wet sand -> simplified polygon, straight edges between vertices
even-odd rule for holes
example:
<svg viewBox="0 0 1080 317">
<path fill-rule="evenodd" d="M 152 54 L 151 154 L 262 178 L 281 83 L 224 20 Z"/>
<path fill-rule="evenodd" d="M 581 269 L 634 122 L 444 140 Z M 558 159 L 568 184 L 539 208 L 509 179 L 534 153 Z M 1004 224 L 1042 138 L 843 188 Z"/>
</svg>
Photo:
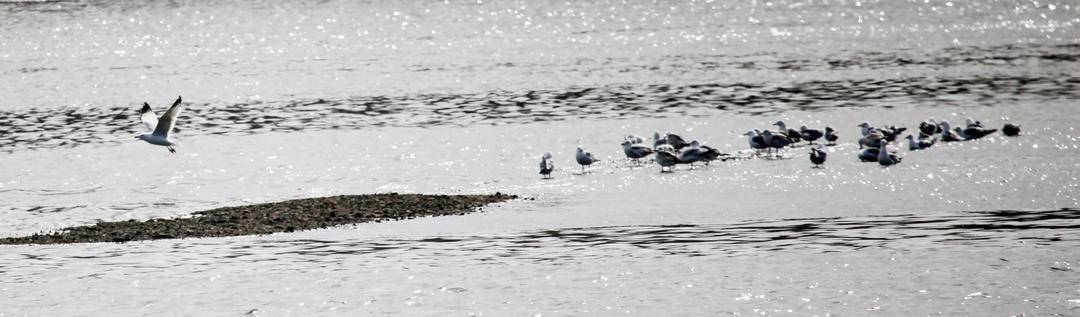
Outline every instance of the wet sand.
<svg viewBox="0 0 1080 317">
<path fill-rule="evenodd" d="M 517 196 L 498 193 L 491 195 L 437 195 L 388 193 L 388 194 L 349 195 L 292 200 L 244 206 L 227 207 L 197 212 L 192 217 L 138 221 L 101 222 L 93 225 L 72 227 L 51 233 L 43 233 L 22 237 L 11 237 L 0 239 L 0 244 L 56 244 L 102 242 L 122 242 L 146 240 L 257 235 L 332 227 L 341 225 L 432 216 L 458 215 L 479 211 L 482 206 L 517 198 Z"/>
</svg>

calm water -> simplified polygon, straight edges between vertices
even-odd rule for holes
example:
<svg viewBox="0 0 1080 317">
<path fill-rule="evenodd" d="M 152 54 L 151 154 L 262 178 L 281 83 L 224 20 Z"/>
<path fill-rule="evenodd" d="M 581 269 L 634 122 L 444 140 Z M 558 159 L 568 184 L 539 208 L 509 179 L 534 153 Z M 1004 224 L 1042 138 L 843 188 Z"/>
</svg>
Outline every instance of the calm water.
<svg viewBox="0 0 1080 317">
<path fill-rule="evenodd" d="M 170 217 L 215 207 L 316 196 L 378 192 L 469 193 L 509 192 L 532 198 L 489 207 L 479 214 L 362 225 L 266 236 L 78 245 L 0 247 L 0 316 L 45 315 L 474 315 L 1075 315 L 1080 314 L 1080 279 L 1073 265 L 1080 260 L 1080 130 L 1080 6 L 1070 2 L 829 1 L 355 2 L 0 2 L 0 147 L 0 235 L 18 235 L 97 221 Z M 838 128 L 841 138 L 824 169 L 810 169 L 802 147 L 780 160 L 739 160 L 668 174 L 625 162 L 618 144 L 624 134 L 674 131 L 732 153 L 747 148 L 741 133 L 777 121 Z M 970 115 L 995 128 L 1008 120 L 1024 124 L 1025 136 L 942 145 L 922 152 L 901 151 L 905 162 L 887 169 L 855 160 L 858 121 L 909 126 L 929 117 L 960 123 Z M 178 125 L 179 155 L 131 139 L 141 131 L 136 108 L 144 101 L 164 109 L 179 94 L 189 103 Z M 581 176 L 571 154 L 579 144 L 605 160 Z M 552 151 L 560 169 L 553 180 L 540 180 L 535 168 L 543 151 Z"/>
</svg>

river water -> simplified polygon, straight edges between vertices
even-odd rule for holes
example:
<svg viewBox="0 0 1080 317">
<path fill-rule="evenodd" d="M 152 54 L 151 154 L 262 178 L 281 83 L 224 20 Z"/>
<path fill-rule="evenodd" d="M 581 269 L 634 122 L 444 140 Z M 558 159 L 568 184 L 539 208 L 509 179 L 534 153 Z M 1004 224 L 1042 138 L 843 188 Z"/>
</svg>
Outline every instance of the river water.
<svg viewBox="0 0 1080 317">
<path fill-rule="evenodd" d="M 314 315 L 751 315 L 774 316 L 881 315 L 1080 315 L 1080 276 L 1073 265 L 1080 260 L 1080 110 L 1080 6 L 1072 2 L 998 1 L 973 3 L 942 1 L 445 1 L 204 1 L 192 2 L 110 1 L 0 2 L 0 201 L 0 235 L 20 235 L 94 222 L 179 216 L 210 208 L 307 197 L 378 192 L 461 193 L 514 193 L 527 198 L 492 206 L 477 214 L 359 225 L 265 236 L 49 246 L 0 246 L 0 316 L 47 315 L 307 316 Z M 841 139 L 823 169 L 810 168 L 804 147 L 789 150 L 785 159 L 728 161 L 662 175 L 654 165 L 636 166 L 622 159 L 622 135 L 672 131 L 732 153 L 745 153 L 744 131 L 776 122 L 838 129 Z M 899 151 L 905 161 L 891 168 L 856 161 L 855 124 L 901 125 L 913 129 L 929 116 L 958 124 L 972 116 L 995 128 L 1008 121 L 1024 124 L 1024 136 L 939 145 L 924 151 Z M 161 110 L 180 94 L 188 104 L 177 125 L 178 155 L 131 138 L 142 131 L 136 113 L 143 100 Z M 572 159 L 576 145 L 590 150 L 603 160 L 583 175 Z M 540 179 L 536 166 L 543 151 L 553 152 L 559 169 L 552 180 Z"/>
</svg>

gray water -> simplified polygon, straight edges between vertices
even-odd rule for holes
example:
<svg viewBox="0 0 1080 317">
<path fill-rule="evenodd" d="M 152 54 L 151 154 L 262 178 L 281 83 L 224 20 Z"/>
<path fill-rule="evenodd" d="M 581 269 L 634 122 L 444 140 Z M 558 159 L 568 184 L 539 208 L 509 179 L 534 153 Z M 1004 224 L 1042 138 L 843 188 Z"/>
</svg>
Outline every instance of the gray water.
<svg viewBox="0 0 1080 317">
<path fill-rule="evenodd" d="M 546 2 L 508 1 L 442 2 L 122 2 L 54 2 L 0 2 L 0 210 L 0 235 L 19 235 L 100 221 L 179 216 L 210 208 L 307 197 L 378 192 L 463 193 L 509 192 L 527 197 L 468 215 L 359 225 L 265 236 L 50 246 L 0 246 L 0 315 L 244 315 L 253 316 L 362 315 L 946 315 L 1080 315 L 1080 279 L 1075 272 L 1080 221 L 1080 157 L 1077 103 L 1080 97 L 1080 8 L 1069 2 L 828 1 Z M 779 121 L 839 129 L 841 138 L 823 169 L 810 168 L 805 147 L 790 150 L 786 159 L 728 161 L 662 175 L 654 165 L 635 166 L 624 160 L 618 144 L 626 133 L 676 132 L 728 152 L 746 154 L 743 132 Z M 995 128 L 1008 121 L 1024 124 L 1024 136 L 939 145 L 923 152 L 900 151 L 905 161 L 891 168 L 856 161 L 858 122 L 911 127 L 929 117 L 960 123 L 972 116 Z M 136 113 L 143 100 L 162 110 L 179 94 L 188 103 L 175 132 L 182 143 L 177 155 L 131 138 L 142 131 Z M 604 160 L 583 176 L 571 157 L 579 144 Z M 559 169 L 552 180 L 541 180 L 535 168 L 543 151 L 552 151 Z"/>
</svg>

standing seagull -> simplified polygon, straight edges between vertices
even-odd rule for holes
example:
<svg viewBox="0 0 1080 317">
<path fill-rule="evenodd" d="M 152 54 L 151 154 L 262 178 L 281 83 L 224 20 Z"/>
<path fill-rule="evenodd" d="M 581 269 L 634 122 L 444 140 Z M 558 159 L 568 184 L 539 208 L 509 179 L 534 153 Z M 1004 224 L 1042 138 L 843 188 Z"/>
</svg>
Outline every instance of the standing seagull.
<svg viewBox="0 0 1080 317">
<path fill-rule="evenodd" d="M 816 167 L 820 167 L 825 162 L 827 157 L 827 153 L 819 149 L 819 147 L 812 147 L 810 154 L 810 160 Z"/>
<path fill-rule="evenodd" d="M 661 138 L 661 137 L 658 131 L 654 131 L 653 138 L 653 147 L 654 149 L 658 149 L 661 145 L 667 144 L 667 138 Z"/>
<path fill-rule="evenodd" d="M 973 123 L 969 123 L 968 127 L 961 131 L 959 127 L 956 128 L 959 133 L 967 140 L 975 140 L 984 137 L 997 131 L 997 129 L 986 129 L 982 128 L 981 123 L 977 122 Z M 970 121 L 972 119 L 967 119 Z"/>
<path fill-rule="evenodd" d="M 830 127 L 826 127 L 825 130 L 825 134 L 824 138 L 825 138 L 829 145 L 835 145 L 837 140 L 838 140 L 838 136 L 835 132 L 835 130 Z"/>
<path fill-rule="evenodd" d="M 803 140 L 807 140 L 811 145 L 815 141 L 821 138 L 824 134 L 819 130 L 813 129 L 809 129 L 804 125 L 800 127 L 800 134 Z"/>
<path fill-rule="evenodd" d="M 700 149 L 703 150 L 702 154 L 702 158 L 701 160 L 705 162 L 706 166 L 708 166 L 710 162 L 719 159 L 723 156 L 722 162 L 733 158 L 729 154 L 723 153 L 714 148 L 710 147 L 706 145 L 700 145 Z"/>
<path fill-rule="evenodd" d="M 638 159 L 643 158 L 655 152 L 651 149 L 643 144 L 637 144 L 633 143 L 629 140 L 622 142 L 624 153 L 627 157 L 636 162 Z"/>
<path fill-rule="evenodd" d="M 801 135 L 799 131 L 792 129 L 788 129 L 786 125 L 783 121 L 778 121 L 772 125 L 774 125 L 778 127 L 780 131 L 775 134 L 786 136 L 792 143 L 796 143 L 802 140 Z"/>
<path fill-rule="evenodd" d="M 693 163 L 700 161 L 707 161 L 706 157 L 709 155 L 705 149 L 701 145 L 699 141 L 695 140 L 690 143 L 690 144 L 685 150 L 681 152 L 678 158 L 681 163 L 690 165 L 692 170 L 694 167 Z"/>
<path fill-rule="evenodd" d="M 952 142 L 963 141 L 964 139 L 954 131 L 951 129 L 950 124 L 947 120 L 943 120 L 939 123 L 939 127 L 942 129 L 941 133 L 942 135 L 941 140 L 944 142 Z"/>
<path fill-rule="evenodd" d="M 932 136 L 936 134 L 941 132 L 941 128 L 933 118 L 929 118 L 929 119 L 919 124 L 919 128 L 921 135 Z"/>
<path fill-rule="evenodd" d="M 540 163 L 540 174 L 545 178 L 550 178 L 555 166 L 554 162 L 552 158 L 552 154 L 549 152 L 543 152 L 542 159 Z"/>
<path fill-rule="evenodd" d="M 767 131 L 763 131 L 761 135 L 768 146 L 777 150 L 778 151 L 783 148 L 793 143 L 793 140 L 781 134 L 774 134 L 770 131 L 766 130 Z M 780 155 L 777 153 L 777 158 Z"/>
<path fill-rule="evenodd" d="M 938 138 L 925 139 L 927 138 L 921 138 L 917 140 L 914 135 L 908 134 L 906 138 L 909 144 L 909 150 L 920 150 L 929 148 L 934 145 Z"/>
<path fill-rule="evenodd" d="M 674 172 L 674 166 L 680 162 L 679 158 L 674 152 L 674 147 L 667 145 L 663 145 L 656 148 L 656 161 L 660 168 L 661 173 L 669 172 Z"/>
<path fill-rule="evenodd" d="M 134 137 L 143 140 L 151 144 L 164 146 L 172 153 L 177 153 L 173 146 L 180 145 L 176 141 L 169 139 L 170 133 L 175 125 L 177 117 L 183 108 L 181 104 L 182 99 L 179 95 L 171 107 L 158 119 L 150 107 L 148 103 L 145 103 L 140 111 L 140 119 L 151 133 L 144 134 Z"/>
<path fill-rule="evenodd" d="M 868 147 L 862 151 L 857 155 L 858 159 L 862 162 L 873 162 L 877 161 L 880 153 L 880 148 L 870 148 Z"/>
<path fill-rule="evenodd" d="M 681 136 L 667 132 L 665 136 L 667 144 L 668 144 L 674 147 L 676 151 L 680 151 L 684 148 L 691 145 L 687 142 L 681 137 Z"/>
<path fill-rule="evenodd" d="M 878 155 L 878 163 L 883 166 L 888 166 L 897 164 L 901 162 L 901 158 L 889 152 L 887 148 L 888 143 L 884 142 L 881 146 Z"/>
<path fill-rule="evenodd" d="M 768 147 L 763 138 L 756 130 L 750 130 L 742 135 L 748 136 L 748 140 L 750 147 L 757 153 L 755 154 L 760 154 L 760 150 L 767 149 Z"/>
<path fill-rule="evenodd" d="M 585 173 L 586 166 L 590 165 L 597 161 L 590 152 L 586 152 L 583 148 L 577 147 L 575 159 L 582 167 L 582 173 Z"/>
</svg>

